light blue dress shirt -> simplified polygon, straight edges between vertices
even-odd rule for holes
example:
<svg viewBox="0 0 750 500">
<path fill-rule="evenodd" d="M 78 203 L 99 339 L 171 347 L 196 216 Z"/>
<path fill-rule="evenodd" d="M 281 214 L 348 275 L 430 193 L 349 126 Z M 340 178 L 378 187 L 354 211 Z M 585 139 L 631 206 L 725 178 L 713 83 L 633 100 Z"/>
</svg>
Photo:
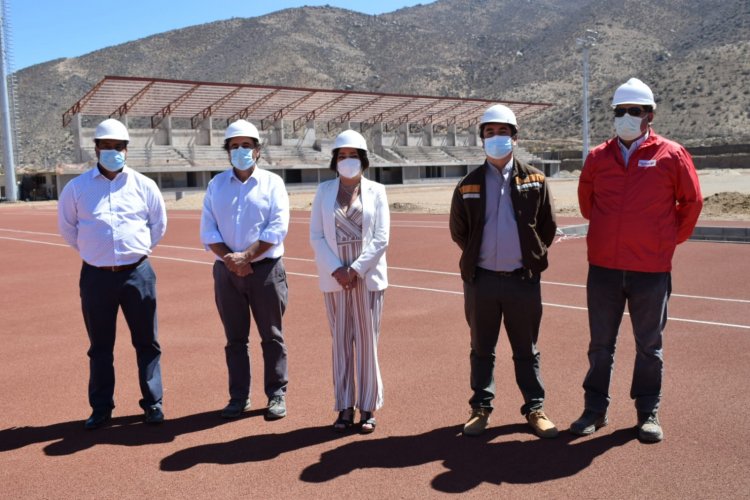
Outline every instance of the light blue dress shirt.
<svg viewBox="0 0 750 500">
<path fill-rule="evenodd" d="M 513 158 L 512 156 L 501 172 L 488 162 L 485 176 L 486 202 L 483 234 L 479 254 L 478 267 L 494 271 L 512 271 L 523 267 L 519 235 L 511 198 Z"/>
<path fill-rule="evenodd" d="M 201 219 L 200 237 L 207 250 L 209 245 L 222 242 L 234 252 L 244 251 L 258 240 L 273 244 L 268 250 L 255 258 L 253 262 L 267 258 L 277 258 L 282 256 L 284 252 L 283 241 L 288 231 L 289 219 L 289 199 L 283 180 L 278 175 L 256 166 L 250 178 L 243 182 L 238 179 L 231 168 L 215 176 L 209 183 L 205 196 Z M 216 260 L 222 260 L 217 255 Z"/>
<path fill-rule="evenodd" d="M 98 267 L 127 265 L 137 262 L 143 255 L 148 255 L 166 233 L 167 217 L 163 198 L 155 182 L 147 177 L 125 166 L 112 181 L 108 180 L 96 167 L 75 178 L 64 187 L 58 202 L 58 224 L 61 235 L 70 246 L 77 250 L 85 262 Z"/>
<path fill-rule="evenodd" d="M 618 144 L 620 148 L 621 152 L 623 156 L 625 167 L 627 168 L 630 156 L 632 155 L 648 137 L 649 133 L 648 132 L 632 143 L 628 149 L 618 138 Z"/>
</svg>

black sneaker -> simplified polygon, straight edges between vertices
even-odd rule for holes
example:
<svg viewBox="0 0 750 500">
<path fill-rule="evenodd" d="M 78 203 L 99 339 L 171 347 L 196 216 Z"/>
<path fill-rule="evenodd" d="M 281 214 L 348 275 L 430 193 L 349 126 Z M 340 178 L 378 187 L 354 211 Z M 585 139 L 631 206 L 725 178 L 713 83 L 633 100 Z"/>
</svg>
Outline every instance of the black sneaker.
<svg viewBox="0 0 750 500">
<path fill-rule="evenodd" d="M 147 424 L 162 424 L 165 418 L 161 408 L 158 406 L 154 405 L 150 406 L 144 410 L 144 419 Z"/>
<path fill-rule="evenodd" d="M 285 401 L 285 396 L 281 395 L 277 395 L 270 398 L 268 404 L 266 412 L 264 416 L 265 420 L 277 420 L 285 417 L 287 413 Z"/>
<path fill-rule="evenodd" d="M 608 423 L 608 418 L 606 413 L 602 413 L 586 409 L 579 418 L 570 425 L 569 431 L 573 434 L 581 436 L 584 436 L 592 434 L 598 429 L 607 425 Z"/>
<path fill-rule="evenodd" d="M 637 427 L 639 441 L 654 443 L 662 441 L 663 437 L 663 432 L 659 421 L 657 411 L 651 412 L 638 412 L 638 423 Z"/>
</svg>

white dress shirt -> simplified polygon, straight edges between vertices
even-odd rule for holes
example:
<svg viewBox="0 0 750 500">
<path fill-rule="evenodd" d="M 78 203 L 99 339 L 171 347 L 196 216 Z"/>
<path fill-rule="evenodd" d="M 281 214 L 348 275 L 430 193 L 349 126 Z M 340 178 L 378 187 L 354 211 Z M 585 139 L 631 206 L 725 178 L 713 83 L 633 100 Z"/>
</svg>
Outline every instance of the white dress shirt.
<svg viewBox="0 0 750 500">
<path fill-rule="evenodd" d="M 486 199 L 484 227 L 478 262 L 478 266 L 488 270 L 497 271 L 513 271 L 519 268 L 523 267 L 522 256 L 517 224 L 511 198 L 513 159 L 512 156 L 501 172 L 495 167 L 488 163 L 485 177 Z"/>
<path fill-rule="evenodd" d="M 148 255 L 166 233 L 167 217 L 163 198 L 155 182 L 147 177 L 125 166 L 112 181 L 108 179 L 95 167 L 70 181 L 63 189 L 58 204 L 58 224 L 61 235 L 70 246 L 77 250 L 85 262 L 98 267 L 127 265 L 137 262 L 143 255 Z"/>
<path fill-rule="evenodd" d="M 253 262 L 268 258 L 277 258 L 282 256 L 284 252 L 283 241 L 288 231 L 289 217 L 289 200 L 283 180 L 278 175 L 260 168 L 256 166 L 250 178 L 243 182 L 238 179 L 231 168 L 217 175 L 209 182 L 204 200 L 200 231 L 201 240 L 208 250 L 209 245 L 222 242 L 234 252 L 242 252 L 258 240 L 273 244 L 268 250 L 255 258 Z M 216 255 L 217 261 L 222 259 Z"/>
</svg>

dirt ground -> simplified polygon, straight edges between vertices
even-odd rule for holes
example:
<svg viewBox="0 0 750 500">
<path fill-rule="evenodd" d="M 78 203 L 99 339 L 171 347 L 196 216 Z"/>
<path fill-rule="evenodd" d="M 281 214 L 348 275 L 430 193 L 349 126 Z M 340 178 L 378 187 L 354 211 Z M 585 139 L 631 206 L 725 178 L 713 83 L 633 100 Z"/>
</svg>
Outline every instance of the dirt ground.
<svg viewBox="0 0 750 500">
<path fill-rule="evenodd" d="M 704 205 L 700 218 L 704 220 L 750 220 L 750 169 L 714 169 L 698 171 L 704 201 Z M 413 185 L 387 185 L 387 194 L 392 212 L 445 214 L 449 213 L 452 193 L 456 183 L 450 181 Z M 578 171 L 571 173 L 563 172 L 560 177 L 549 179 L 556 211 L 559 215 L 570 216 L 580 215 L 577 201 Z M 204 192 L 186 192 L 178 201 L 174 192 L 164 192 L 167 208 L 171 210 L 196 210 L 202 207 Z M 315 192 L 315 187 L 291 187 L 289 192 L 291 208 L 297 210 L 310 210 Z M 31 202 L 36 206 L 56 206 L 56 201 Z M 0 208 L 13 206 L 13 204 L 1 203 Z"/>
<path fill-rule="evenodd" d="M 702 191 L 705 201 L 701 218 L 709 220 L 750 220 L 750 169 L 725 169 L 723 170 L 700 170 L 699 175 Z M 395 212 L 428 213 L 449 213 L 450 202 L 455 182 L 442 182 L 434 184 L 406 185 L 387 185 L 387 193 L 391 210 Z M 559 178 L 550 178 L 550 189 L 554 198 L 555 207 L 558 214 L 571 216 L 579 215 L 577 199 L 578 172 L 568 173 L 564 171 Z M 314 196 L 314 188 L 292 189 L 290 191 L 290 201 L 292 209 L 309 210 Z M 169 209 L 198 209 L 202 206 L 203 193 L 189 193 L 180 200 L 168 199 L 167 204 Z"/>
</svg>

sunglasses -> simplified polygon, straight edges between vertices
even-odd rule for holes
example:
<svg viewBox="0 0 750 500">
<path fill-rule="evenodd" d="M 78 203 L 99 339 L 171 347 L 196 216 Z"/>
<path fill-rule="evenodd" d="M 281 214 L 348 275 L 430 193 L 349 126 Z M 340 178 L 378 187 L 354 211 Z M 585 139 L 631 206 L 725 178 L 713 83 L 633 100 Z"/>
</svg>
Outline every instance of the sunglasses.
<svg viewBox="0 0 750 500">
<path fill-rule="evenodd" d="M 626 113 L 634 117 L 639 117 L 647 113 L 647 111 L 639 107 L 630 107 L 626 108 L 614 108 L 614 117 L 623 117 Z"/>
</svg>

